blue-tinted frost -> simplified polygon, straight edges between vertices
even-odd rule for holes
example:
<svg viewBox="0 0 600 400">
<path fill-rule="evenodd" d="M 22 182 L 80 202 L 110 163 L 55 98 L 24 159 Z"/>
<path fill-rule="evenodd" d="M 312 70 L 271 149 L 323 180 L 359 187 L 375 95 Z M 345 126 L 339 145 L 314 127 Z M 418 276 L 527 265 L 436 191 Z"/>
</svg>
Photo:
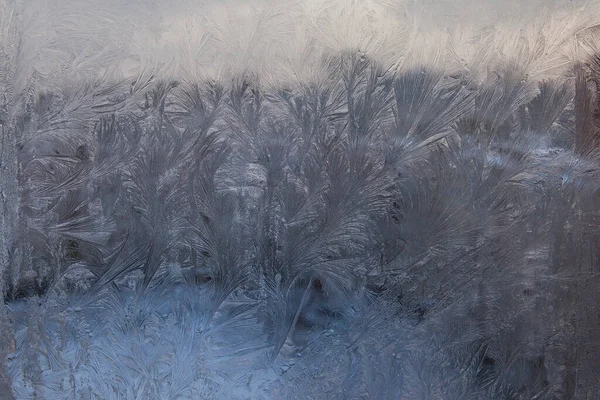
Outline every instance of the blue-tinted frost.
<svg viewBox="0 0 600 400">
<path fill-rule="evenodd" d="M 1 228 L 0 399 L 600 399 L 599 370 L 600 178 L 600 38 L 593 6 L 523 10 L 523 18 L 539 14 L 523 31 L 513 19 L 481 27 L 504 13 L 494 5 L 480 22 L 449 18 L 454 7 L 342 1 L 320 6 L 310 2 L 203 4 L 112 1 L 104 7 L 87 2 L 25 2 L 2 1 L 0 85 L 2 224 Z M 432 20 L 449 28 L 441 34 Z"/>
</svg>

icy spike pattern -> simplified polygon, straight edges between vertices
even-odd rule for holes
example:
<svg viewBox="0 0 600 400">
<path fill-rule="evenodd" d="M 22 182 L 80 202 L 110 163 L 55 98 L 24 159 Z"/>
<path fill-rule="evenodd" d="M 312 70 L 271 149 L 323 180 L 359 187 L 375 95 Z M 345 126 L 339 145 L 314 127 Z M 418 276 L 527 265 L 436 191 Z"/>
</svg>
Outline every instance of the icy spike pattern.
<svg viewBox="0 0 600 400">
<path fill-rule="evenodd" d="M 0 399 L 274 399 L 487 400 L 600 399 L 600 9 L 591 2 L 487 0 L 409 2 L 380 0 L 270 1 L 0 0 L 0 216 Z"/>
</svg>

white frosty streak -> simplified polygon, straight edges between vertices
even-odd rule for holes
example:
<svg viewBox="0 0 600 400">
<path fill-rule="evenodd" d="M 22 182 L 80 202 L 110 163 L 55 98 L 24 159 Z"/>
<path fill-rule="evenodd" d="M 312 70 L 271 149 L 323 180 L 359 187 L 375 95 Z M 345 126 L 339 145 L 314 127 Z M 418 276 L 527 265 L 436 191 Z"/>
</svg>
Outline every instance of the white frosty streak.
<svg viewBox="0 0 600 400">
<path fill-rule="evenodd" d="M 253 72 L 270 82 L 315 80 L 323 78 L 322 58 L 331 52 L 346 49 L 359 50 L 390 67 L 397 67 L 408 61 L 423 63 L 445 58 L 447 68 L 469 68 L 474 60 L 481 65 L 513 58 L 529 60 L 529 70 L 539 78 L 557 73 L 561 66 L 574 57 L 573 35 L 597 21 L 597 7 L 574 1 L 567 2 L 510 0 L 501 2 L 472 0 L 411 2 L 390 0 L 200 1 L 109 0 L 100 2 L 88 0 L 3 0 L 3 14 L 17 18 L 2 18 L 1 36 L 4 42 L 8 31 L 16 25 L 21 33 L 17 51 L 18 77 L 15 89 L 23 89 L 30 79 L 50 78 L 56 83 L 62 78 L 72 80 L 78 78 L 136 76 L 141 68 L 154 74 L 196 79 L 201 78 L 222 79 L 241 72 Z"/>
</svg>

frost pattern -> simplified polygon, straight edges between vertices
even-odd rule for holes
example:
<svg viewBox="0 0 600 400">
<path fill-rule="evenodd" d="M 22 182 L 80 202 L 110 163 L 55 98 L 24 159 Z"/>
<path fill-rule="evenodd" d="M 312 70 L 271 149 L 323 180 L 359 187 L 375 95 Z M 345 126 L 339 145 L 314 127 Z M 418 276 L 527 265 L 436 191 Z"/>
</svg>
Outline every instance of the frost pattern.
<svg viewBox="0 0 600 400">
<path fill-rule="evenodd" d="M 593 8 L 554 10 L 523 31 L 510 24 L 484 28 L 457 24 L 442 33 L 429 26 L 426 13 L 415 5 L 355 1 L 202 5 L 174 2 L 172 8 L 151 2 L 51 2 L 35 5 L 3 0 L 1 16 L 2 230 L 2 310 L 0 314 L 0 394 L 15 399 L 580 399 L 600 398 L 598 283 L 600 260 L 600 110 L 600 33 Z M 181 18 L 179 10 L 203 10 Z"/>
</svg>

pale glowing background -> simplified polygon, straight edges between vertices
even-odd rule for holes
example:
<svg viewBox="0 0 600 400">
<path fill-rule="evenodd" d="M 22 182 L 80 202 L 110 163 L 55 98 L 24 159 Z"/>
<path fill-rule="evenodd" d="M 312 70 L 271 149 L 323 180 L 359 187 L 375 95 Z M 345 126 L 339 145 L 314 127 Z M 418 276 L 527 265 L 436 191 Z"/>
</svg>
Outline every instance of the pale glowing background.
<svg viewBox="0 0 600 400">
<path fill-rule="evenodd" d="M 579 56 L 572 35 L 590 26 L 597 20 L 599 2 L 569 1 L 498 1 L 492 0 L 436 1 L 350 0 L 320 1 L 316 0 L 290 1 L 136 1 L 17 1 L 4 0 L 2 20 L 4 44 L 15 31 L 22 32 L 18 51 L 16 89 L 25 87 L 32 73 L 60 85 L 62 80 L 106 74 L 114 78 L 135 76 L 139 74 L 166 74 L 184 79 L 202 77 L 221 79 L 243 72 L 257 73 L 265 82 L 318 79 L 322 65 L 315 62 L 330 50 L 359 49 L 387 66 L 400 67 L 409 62 L 434 63 L 449 52 L 454 65 L 444 65 L 449 70 L 473 65 L 472 60 L 477 58 L 479 65 L 488 65 L 496 59 L 516 58 L 530 61 L 530 76 L 537 77 L 556 73 L 568 60 Z"/>
</svg>

